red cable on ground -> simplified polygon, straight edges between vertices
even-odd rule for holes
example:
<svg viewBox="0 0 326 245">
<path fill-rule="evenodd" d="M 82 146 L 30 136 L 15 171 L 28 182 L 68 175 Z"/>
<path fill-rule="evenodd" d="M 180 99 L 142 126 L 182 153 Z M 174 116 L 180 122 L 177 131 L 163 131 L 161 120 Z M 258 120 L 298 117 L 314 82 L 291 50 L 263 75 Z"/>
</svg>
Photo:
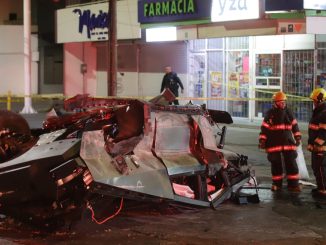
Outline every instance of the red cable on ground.
<svg viewBox="0 0 326 245">
<path fill-rule="evenodd" d="M 118 210 L 112 215 L 108 217 L 101 221 L 99 221 L 95 218 L 95 214 L 93 209 L 91 205 L 89 204 L 88 203 L 87 208 L 91 211 L 92 215 L 92 220 L 98 224 L 100 225 L 115 217 L 115 216 L 119 214 L 122 209 L 123 205 L 123 198 L 121 198 L 120 206 Z"/>
</svg>

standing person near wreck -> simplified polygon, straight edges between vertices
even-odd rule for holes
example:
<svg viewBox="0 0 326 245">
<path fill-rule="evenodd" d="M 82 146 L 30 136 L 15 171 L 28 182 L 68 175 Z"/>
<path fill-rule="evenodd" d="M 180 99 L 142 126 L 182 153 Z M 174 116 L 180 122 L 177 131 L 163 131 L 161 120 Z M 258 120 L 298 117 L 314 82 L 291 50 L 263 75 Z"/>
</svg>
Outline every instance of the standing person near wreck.
<svg viewBox="0 0 326 245">
<path fill-rule="evenodd" d="M 282 189 L 283 175 L 283 171 L 282 156 L 283 156 L 285 168 L 287 176 L 287 186 L 289 191 L 296 192 L 300 192 L 298 168 L 296 160 L 297 156 L 296 148 L 301 142 L 301 134 L 297 122 L 289 108 L 287 108 L 286 103 L 287 97 L 283 92 L 279 91 L 274 94 L 272 98 L 273 102 L 273 106 L 266 114 L 261 126 L 261 131 L 259 137 L 259 148 L 264 149 L 267 153 L 267 159 L 271 162 L 272 182 L 271 191 L 278 191 Z"/>
<path fill-rule="evenodd" d="M 313 190 L 313 194 L 322 197 L 326 197 L 326 161 L 325 163 L 326 143 L 326 91 L 322 88 L 318 88 L 312 91 L 310 98 L 313 100 L 314 108 L 313 113 L 309 123 L 308 136 L 309 134 L 308 143 L 308 149 L 311 153 L 312 157 L 311 156 L 312 166 L 313 172 L 316 179 L 317 184 L 317 188 Z"/>
<path fill-rule="evenodd" d="M 181 88 L 181 93 L 183 93 L 184 89 L 183 85 L 180 79 L 174 71 L 173 73 L 171 66 L 166 66 L 165 69 L 165 74 L 162 81 L 161 88 L 160 92 L 163 93 L 162 92 L 165 88 L 169 88 L 176 97 L 178 97 L 179 93 L 178 91 L 179 89 L 179 85 Z M 172 102 L 176 105 L 179 105 L 179 101 L 176 99 Z"/>
</svg>

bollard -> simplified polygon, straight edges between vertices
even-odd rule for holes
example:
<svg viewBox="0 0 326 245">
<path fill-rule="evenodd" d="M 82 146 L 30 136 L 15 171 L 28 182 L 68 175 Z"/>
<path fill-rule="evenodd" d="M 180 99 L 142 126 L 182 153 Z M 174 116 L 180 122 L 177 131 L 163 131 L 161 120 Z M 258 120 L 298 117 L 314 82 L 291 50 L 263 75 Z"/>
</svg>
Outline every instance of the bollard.
<svg viewBox="0 0 326 245">
<path fill-rule="evenodd" d="M 8 91 L 7 98 L 7 110 L 10 111 L 11 111 L 11 91 Z"/>
</svg>

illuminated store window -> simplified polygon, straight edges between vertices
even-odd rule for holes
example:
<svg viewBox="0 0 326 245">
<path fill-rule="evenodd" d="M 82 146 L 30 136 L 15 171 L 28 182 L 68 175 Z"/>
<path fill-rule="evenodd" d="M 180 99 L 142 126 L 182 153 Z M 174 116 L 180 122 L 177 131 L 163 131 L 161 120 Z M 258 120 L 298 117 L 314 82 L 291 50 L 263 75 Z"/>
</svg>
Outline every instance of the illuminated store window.
<svg viewBox="0 0 326 245">
<path fill-rule="evenodd" d="M 256 86 L 271 87 L 277 87 L 281 86 L 281 54 L 257 54 L 255 58 L 256 58 Z"/>
<path fill-rule="evenodd" d="M 256 84 L 255 91 L 255 116 L 260 118 L 265 116 L 265 113 L 272 107 L 271 98 L 273 93 L 281 90 L 281 54 L 256 54 L 255 59 L 255 76 L 256 76 L 255 80 Z"/>
<path fill-rule="evenodd" d="M 226 97 L 225 92 L 225 76 L 223 70 L 224 72 L 224 54 L 223 50 L 216 50 L 214 51 L 208 51 L 207 55 L 208 63 L 208 85 L 207 90 L 208 97 L 212 98 L 216 98 L 217 99 L 208 100 L 208 108 L 210 109 L 221 110 L 225 110 L 226 101 L 224 99 L 222 100 L 219 98 L 224 98 Z"/>
<path fill-rule="evenodd" d="M 208 39 L 208 48 L 209 50 L 214 49 L 223 49 L 223 40 L 225 39 L 221 38 L 214 38 L 212 39 Z"/>
<path fill-rule="evenodd" d="M 249 37 L 233 37 L 227 39 L 226 45 L 227 49 L 226 53 L 227 57 L 226 78 L 226 96 L 228 99 L 228 104 L 227 109 L 230 114 L 235 117 L 249 117 L 249 100 L 248 102 L 249 94 Z"/>
<path fill-rule="evenodd" d="M 194 52 L 203 51 L 207 50 L 206 49 L 206 39 L 199 39 L 197 40 L 192 40 L 190 43 L 190 50 Z"/>
</svg>

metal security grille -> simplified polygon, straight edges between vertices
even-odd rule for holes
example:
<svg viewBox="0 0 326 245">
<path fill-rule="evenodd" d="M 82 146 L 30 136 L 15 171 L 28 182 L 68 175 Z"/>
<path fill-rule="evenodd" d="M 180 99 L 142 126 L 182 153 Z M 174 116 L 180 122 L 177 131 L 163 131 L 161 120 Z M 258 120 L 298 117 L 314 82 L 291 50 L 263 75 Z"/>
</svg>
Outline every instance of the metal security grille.
<svg viewBox="0 0 326 245">
<path fill-rule="evenodd" d="M 316 43 L 318 48 L 317 51 L 317 66 L 315 87 L 321 87 L 326 88 L 326 42 L 318 42 Z"/>
<path fill-rule="evenodd" d="M 230 50 L 248 49 L 249 49 L 249 37 L 229 37 L 231 38 L 227 38 L 227 49 Z"/>
<path fill-rule="evenodd" d="M 326 49 L 324 48 L 322 49 L 318 49 L 317 60 L 318 61 L 317 64 L 317 69 L 324 72 L 326 71 Z"/>
<path fill-rule="evenodd" d="M 313 110 L 312 106 L 312 102 L 306 100 L 310 94 L 313 89 L 314 67 L 314 50 L 302 50 L 300 51 L 284 51 L 283 56 L 283 90 L 288 96 L 288 105 L 294 113 L 295 117 L 300 121 L 309 121 Z"/>
</svg>

